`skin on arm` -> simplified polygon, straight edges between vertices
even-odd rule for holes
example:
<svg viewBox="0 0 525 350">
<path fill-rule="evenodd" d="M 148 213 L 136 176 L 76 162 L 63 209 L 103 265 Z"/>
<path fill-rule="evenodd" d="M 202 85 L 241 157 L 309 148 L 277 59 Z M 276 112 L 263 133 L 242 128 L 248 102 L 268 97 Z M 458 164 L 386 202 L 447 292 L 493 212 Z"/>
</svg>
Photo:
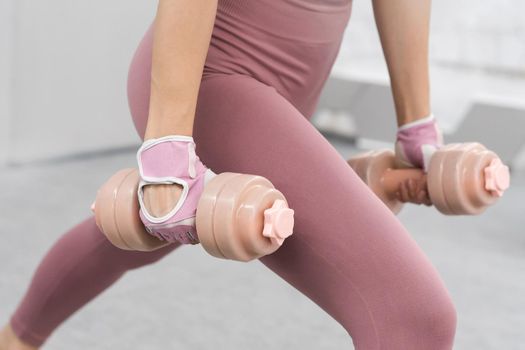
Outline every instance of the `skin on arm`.
<svg viewBox="0 0 525 350">
<path fill-rule="evenodd" d="M 212 34 L 217 8 L 217 0 L 159 0 L 155 21 L 152 58 L 151 85 L 150 103 L 147 123 L 144 140 L 170 135 L 183 135 L 192 136 L 193 127 L 197 101 L 203 70 Z M 182 186 L 178 184 L 157 184 L 144 186 L 144 202 L 149 212 L 154 216 L 159 217 L 168 213 L 178 201 L 182 192 Z"/>
<path fill-rule="evenodd" d="M 394 101 L 398 126 L 429 116 L 431 110 L 430 99 L 428 51 L 429 31 L 431 4 L 431 0 L 373 0 L 374 15 L 389 73 Z M 428 205 L 432 205 L 426 189 L 419 188 L 419 184 L 412 181 L 408 181 L 400 185 L 398 196 L 402 201 L 408 201 Z"/>
<path fill-rule="evenodd" d="M 398 126 L 426 117 L 430 112 L 430 98 L 428 52 L 429 31 L 431 0 L 373 0 L 374 15 L 390 77 L 396 112 Z"/>
</svg>

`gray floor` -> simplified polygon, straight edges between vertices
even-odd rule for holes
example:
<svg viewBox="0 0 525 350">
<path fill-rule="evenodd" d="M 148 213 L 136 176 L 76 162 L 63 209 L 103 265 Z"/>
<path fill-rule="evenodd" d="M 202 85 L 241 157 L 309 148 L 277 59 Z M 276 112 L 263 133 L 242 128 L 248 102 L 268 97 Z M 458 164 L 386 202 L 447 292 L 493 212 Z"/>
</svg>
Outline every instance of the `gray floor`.
<svg viewBox="0 0 525 350">
<path fill-rule="evenodd" d="M 128 273 L 116 284 L 62 325 L 48 341 L 48 349 L 206 349 L 219 348 L 242 349 L 351 349 L 351 341 L 343 328 L 310 301 L 256 261 L 246 264 L 210 258 L 200 247 L 184 247 L 159 263 Z M 523 232 L 525 221 L 525 175 L 515 174 L 512 187 L 496 205 L 478 217 L 446 217 L 431 209 L 413 206 L 405 208 L 399 216 L 439 270 L 451 293 L 459 314 L 456 349 L 525 349 L 525 236 Z M 3 185 L 0 206 L 1 241 L 0 250 L 0 322 L 4 323 L 22 296 L 36 266 L 49 247 L 66 230 L 90 214 L 89 208 L 98 187 L 119 168 L 135 166 L 134 152 L 130 152 L 55 163 L 0 169 L 0 181 Z M 333 144 L 346 159 L 356 151 L 350 147 L 333 139 Z"/>
</svg>

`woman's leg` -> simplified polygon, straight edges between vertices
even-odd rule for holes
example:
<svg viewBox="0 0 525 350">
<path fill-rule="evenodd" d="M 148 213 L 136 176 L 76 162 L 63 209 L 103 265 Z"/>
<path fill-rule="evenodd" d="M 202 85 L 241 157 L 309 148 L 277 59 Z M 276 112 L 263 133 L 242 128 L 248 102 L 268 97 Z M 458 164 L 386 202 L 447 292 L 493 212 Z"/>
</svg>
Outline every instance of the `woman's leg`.
<svg viewBox="0 0 525 350">
<path fill-rule="evenodd" d="M 456 313 L 448 293 L 435 269 L 399 221 L 365 185 L 337 152 L 298 110 L 271 87 L 243 75 L 216 75 L 208 79 L 201 87 L 198 104 L 194 130 L 197 153 L 204 163 L 217 173 L 228 171 L 260 175 L 270 180 L 286 197 L 289 204 L 295 211 L 294 233 L 277 252 L 261 259 L 263 263 L 315 302 L 341 324 L 349 332 L 357 349 L 451 349 L 456 325 Z"/>
<path fill-rule="evenodd" d="M 66 232 L 52 247 L 41 262 L 34 274 L 33 278 L 26 293 L 11 319 L 11 326 L 18 337 L 23 341 L 34 346 L 40 346 L 63 321 L 119 279 L 127 271 L 157 261 L 179 245 L 171 245 L 152 252 L 125 251 L 113 246 L 95 224 L 94 216 L 90 216 Z"/>
<path fill-rule="evenodd" d="M 272 88 L 246 76 L 207 74 L 201 84 L 194 128 L 196 151 L 204 163 L 217 173 L 231 171 L 265 176 L 284 194 L 296 214 L 295 232 L 275 254 L 260 260 L 317 303 L 347 329 L 358 349 L 448 349 L 451 345 L 455 329 L 455 310 L 436 272 L 399 222 L 368 189 L 327 141 L 295 108 Z M 113 247 L 98 230 L 92 216 L 71 230 L 54 246 L 37 271 L 29 290 L 13 318 L 13 324 L 21 338 L 39 345 L 58 324 L 112 283 L 127 270 L 159 259 L 176 246 L 167 247 L 152 253 L 128 252 Z M 150 42 L 143 40 L 133 60 L 130 75 L 130 105 L 137 130 L 142 137 L 147 118 L 149 93 Z M 86 287 L 91 281 L 90 275 L 107 276 L 89 292 L 76 289 L 78 285 Z M 72 299 L 63 311 L 55 302 L 59 299 Z M 83 247 L 78 254 L 67 254 L 70 249 Z M 74 268 L 87 268 L 84 273 L 72 272 Z M 90 257 L 85 267 L 77 261 Z M 56 256 L 71 259 L 66 265 Z M 116 270 L 106 268 L 113 264 Z M 53 277 L 46 282 L 45 275 Z M 64 266 L 56 271 L 56 265 Z"/>
<path fill-rule="evenodd" d="M 55 329 L 71 315 L 119 279 L 126 271 L 155 262 L 178 247 L 178 243 L 167 246 L 152 252 L 139 252 L 122 250 L 112 245 L 96 225 L 94 216 L 90 216 L 67 232 L 53 245 L 36 270 L 26 293 L 10 320 L 10 325 L 18 338 L 25 343 L 37 347 L 42 345 Z M 151 52 L 151 41 L 143 39 L 140 44 L 130 65 L 128 90 L 131 113 L 139 136 L 143 139 L 148 113 L 151 57 L 144 53 Z"/>
</svg>

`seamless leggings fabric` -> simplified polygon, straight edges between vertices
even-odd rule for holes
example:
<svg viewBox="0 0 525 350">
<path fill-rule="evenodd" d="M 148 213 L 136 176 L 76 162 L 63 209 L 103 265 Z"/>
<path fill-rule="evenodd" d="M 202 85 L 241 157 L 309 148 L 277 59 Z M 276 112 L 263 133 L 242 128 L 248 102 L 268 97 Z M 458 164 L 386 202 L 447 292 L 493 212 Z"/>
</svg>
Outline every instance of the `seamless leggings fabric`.
<svg viewBox="0 0 525 350">
<path fill-rule="evenodd" d="M 241 41 L 243 35 L 254 35 L 254 27 L 247 28 L 230 40 L 226 49 L 223 39 L 232 34 L 236 22 L 230 20 L 241 11 L 223 3 L 219 9 L 199 94 L 193 134 L 200 159 L 217 174 L 226 171 L 260 175 L 269 179 L 286 197 L 295 214 L 294 233 L 276 253 L 260 259 L 262 263 L 317 304 L 347 330 L 356 349 L 427 349 L 451 349 L 456 327 L 456 313 L 449 295 L 435 269 L 399 221 L 363 183 L 329 142 L 314 128 L 309 119 L 338 49 L 341 36 L 318 36 L 318 42 L 313 43 L 314 30 L 299 38 L 270 36 L 267 32 L 259 32 L 276 66 L 274 73 L 269 75 L 262 55 L 242 62 L 259 43 L 252 40 L 249 47 L 241 50 L 234 40 Z M 51 248 L 36 271 L 28 290 L 10 321 L 16 334 L 27 343 L 40 346 L 62 322 L 130 270 L 156 262 L 180 246 L 176 243 L 152 252 L 123 251 L 113 246 L 97 228 L 94 217 L 90 216 L 65 233 Z M 139 135 L 143 138 L 148 114 L 152 39 L 151 26 L 138 47 L 131 65 L 129 80 L 129 100 L 133 119 Z M 293 73 L 278 70 L 285 57 L 288 66 L 297 64 Z M 303 51 L 302 57 L 284 55 L 298 46 Z M 300 74 L 301 70 L 314 71 L 315 75 Z M 238 64 L 231 64 L 227 57 L 238 59 Z"/>
</svg>

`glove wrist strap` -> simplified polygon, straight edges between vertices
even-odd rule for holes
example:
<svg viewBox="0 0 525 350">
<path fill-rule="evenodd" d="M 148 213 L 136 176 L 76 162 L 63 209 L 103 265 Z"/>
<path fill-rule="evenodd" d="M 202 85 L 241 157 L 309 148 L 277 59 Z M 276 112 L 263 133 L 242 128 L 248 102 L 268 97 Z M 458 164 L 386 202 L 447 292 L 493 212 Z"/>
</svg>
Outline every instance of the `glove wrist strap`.
<svg viewBox="0 0 525 350">
<path fill-rule="evenodd" d="M 425 124 L 431 122 L 436 118 L 434 116 L 431 112 L 429 115 L 421 119 L 416 120 L 405 124 L 399 127 L 398 130 L 398 131 L 405 130 L 418 125 Z"/>
<path fill-rule="evenodd" d="M 196 172 L 195 165 L 197 157 L 195 151 L 195 144 L 192 136 L 178 135 L 171 135 L 155 139 L 150 139 L 144 142 L 137 152 L 137 160 L 140 176 L 143 181 L 150 183 L 168 183 L 179 182 L 174 180 L 182 178 L 196 178 Z"/>
</svg>

